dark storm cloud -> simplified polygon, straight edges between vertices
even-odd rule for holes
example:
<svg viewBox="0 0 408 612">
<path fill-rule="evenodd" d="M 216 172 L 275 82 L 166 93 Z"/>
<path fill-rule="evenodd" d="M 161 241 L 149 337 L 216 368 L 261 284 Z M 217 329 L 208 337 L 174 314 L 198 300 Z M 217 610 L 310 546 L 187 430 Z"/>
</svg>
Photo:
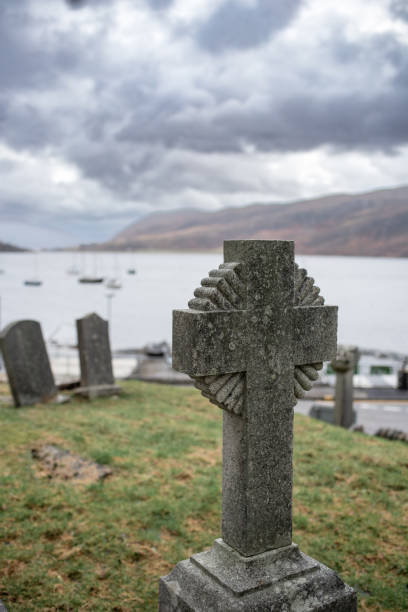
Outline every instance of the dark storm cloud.
<svg viewBox="0 0 408 612">
<path fill-rule="evenodd" d="M 253 144 L 258 150 L 283 152 L 309 150 L 322 145 L 329 145 L 342 148 L 387 151 L 408 141 L 408 123 L 406 119 L 407 101 L 391 93 L 363 99 L 347 93 L 343 95 L 316 98 L 310 95 L 300 95 L 295 98 L 285 100 L 277 106 L 273 104 L 260 112 L 230 112 L 228 116 L 198 123 L 193 119 L 179 120 L 176 125 L 170 121 L 160 121 L 147 125 L 140 125 L 137 115 L 131 119 L 129 127 L 118 134 L 118 139 L 149 143 L 160 143 L 169 148 L 176 147 L 207 153 L 213 152 L 230 153 L 242 151 L 245 144 Z"/>
<path fill-rule="evenodd" d="M 173 4 L 174 0 L 147 0 L 148 5 L 154 10 L 160 10 L 165 9 L 169 7 Z"/>
<path fill-rule="evenodd" d="M 5 3 L 0 6 L 0 86 L 3 91 L 11 88 L 22 87 L 26 88 L 31 86 L 42 87 L 49 86 L 51 80 L 55 79 L 55 66 L 49 62 L 47 53 L 39 46 L 33 48 L 28 35 L 30 25 L 30 17 L 27 11 L 27 3 L 23 0 L 20 3 Z"/>
<path fill-rule="evenodd" d="M 229 0 L 220 6 L 210 18 L 201 28 L 198 33 L 198 41 L 203 48 L 212 52 L 217 52 L 232 48 L 247 48 L 262 44 L 275 32 L 285 27 L 293 18 L 302 3 L 302 0 L 257 0 L 255 6 L 249 6 L 242 4 L 237 0 Z"/>
<path fill-rule="evenodd" d="M 48 143 L 57 142 L 62 135 L 61 124 L 55 117 L 52 122 L 38 109 L 30 103 L 12 103 L 0 99 L 0 129 L 3 139 L 10 145 L 17 150 L 25 148 L 32 149 L 42 148 Z"/>
<path fill-rule="evenodd" d="M 398 18 L 405 21 L 408 21 L 408 4 L 407 0 L 392 0 L 390 6 L 391 11 L 393 15 L 394 15 Z"/>
<path fill-rule="evenodd" d="M 74 9 L 83 7 L 86 3 L 86 0 L 65 0 L 69 7 L 74 8 Z"/>
<path fill-rule="evenodd" d="M 107 4 L 112 4 L 116 1 L 114 0 L 65 0 L 66 5 L 70 8 L 75 9 L 80 9 L 85 7 L 86 6 L 91 6 L 97 7 L 98 5 Z"/>
<path fill-rule="evenodd" d="M 12 90 L 42 90 L 49 89 L 54 86 L 63 73 L 86 69 L 89 64 L 87 57 L 87 48 L 84 44 L 79 33 L 71 30 L 60 33 L 58 37 L 53 37 L 52 42 L 46 39 L 42 40 L 32 36 L 33 28 L 44 28 L 44 18 L 35 20 L 29 12 L 30 0 L 20 0 L 16 3 L 10 3 L 0 6 L 0 93 Z"/>
<path fill-rule="evenodd" d="M 117 140 L 161 144 L 168 148 L 177 147 L 203 152 L 240 152 L 245 144 L 250 144 L 263 151 L 293 151 L 308 150 L 323 145 L 330 145 L 341 148 L 388 151 L 408 141 L 408 126 L 406 111 L 408 107 L 408 59 L 407 48 L 389 35 L 375 35 L 363 45 L 352 44 L 340 35 L 332 39 L 332 47 L 325 50 L 336 63 L 352 67 L 357 62 L 373 61 L 377 64 L 379 73 L 387 67 L 394 71 L 394 76 L 380 90 L 368 82 L 365 88 L 353 93 L 346 90 L 330 94 L 324 90 L 325 84 L 318 71 L 310 72 L 310 76 L 299 74 L 305 81 L 316 78 L 314 91 L 306 93 L 306 89 L 290 90 L 275 93 L 272 85 L 267 100 L 262 107 L 236 103 L 224 113 L 223 104 L 229 100 L 227 91 L 223 100 L 218 90 L 218 109 L 213 113 L 203 114 L 200 104 L 194 110 L 189 102 L 189 113 L 183 113 L 183 99 L 156 98 L 154 105 L 147 99 L 131 114 L 127 123 L 117 134 Z"/>
</svg>

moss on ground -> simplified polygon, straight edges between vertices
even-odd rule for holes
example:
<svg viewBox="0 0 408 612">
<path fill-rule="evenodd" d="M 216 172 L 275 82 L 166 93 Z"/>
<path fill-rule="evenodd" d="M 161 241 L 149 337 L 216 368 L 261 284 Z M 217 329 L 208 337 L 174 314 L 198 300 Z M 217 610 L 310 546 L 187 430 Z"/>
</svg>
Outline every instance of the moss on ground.
<svg viewBox="0 0 408 612">
<path fill-rule="evenodd" d="M 4 404 L 0 410 L 0 597 L 12 612 L 71 610 L 113 611 L 157 610 L 158 578 L 169 571 L 178 561 L 209 546 L 220 533 L 221 471 L 221 414 L 193 389 L 125 382 L 125 394 L 119 398 L 95 400 L 89 403 L 77 400 L 64 406 L 44 405 L 17 410 Z M 338 571 L 345 580 L 360 591 L 360 610 L 407 610 L 407 568 L 408 502 L 407 481 L 408 451 L 406 445 L 352 433 L 300 416 L 295 417 L 294 539 L 303 551 Z M 113 467 L 113 476 L 90 486 L 41 478 L 31 457 L 31 447 L 49 442 Z"/>
</svg>

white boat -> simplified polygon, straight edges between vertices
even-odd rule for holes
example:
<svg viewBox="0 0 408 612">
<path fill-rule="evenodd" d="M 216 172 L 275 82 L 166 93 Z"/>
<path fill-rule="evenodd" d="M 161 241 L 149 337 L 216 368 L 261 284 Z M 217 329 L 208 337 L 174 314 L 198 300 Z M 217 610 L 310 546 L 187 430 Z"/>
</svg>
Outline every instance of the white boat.
<svg viewBox="0 0 408 612">
<path fill-rule="evenodd" d="M 38 274 L 38 262 L 37 253 L 34 253 L 34 273 L 33 277 L 24 280 L 24 285 L 29 286 L 41 286 L 43 281 L 39 279 Z"/>
<path fill-rule="evenodd" d="M 122 283 L 116 278 L 110 278 L 112 279 L 108 279 L 106 283 L 106 287 L 110 289 L 118 289 L 122 288 Z"/>
<path fill-rule="evenodd" d="M 78 282 L 84 284 L 94 284 L 103 283 L 104 279 L 103 277 L 87 276 L 83 276 L 78 279 Z"/>
<path fill-rule="evenodd" d="M 71 266 L 67 269 L 67 274 L 70 275 L 74 275 L 78 276 L 81 272 L 81 269 L 77 264 L 78 253 L 73 253 L 72 256 L 72 262 Z"/>
<path fill-rule="evenodd" d="M 67 274 L 72 275 L 79 275 L 80 273 L 80 269 L 74 265 L 67 269 Z"/>
<path fill-rule="evenodd" d="M 106 285 L 107 288 L 116 290 L 122 288 L 122 283 L 120 279 L 120 270 L 118 258 L 117 254 L 115 253 L 114 257 L 113 276 L 109 279 L 107 280 Z"/>
<path fill-rule="evenodd" d="M 130 265 L 128 269 L 127 270 L 127 274 L 130 275 L 135 275 L 137 274 L 137 270 L 135 266 L 134 265 L 134 259 L 135 255 L 136 254 L 132 253 Z"/>
<path fill-rule="evenodd" d="M 78 282 L 84 284 L 99 284 L 104 282 L 105 278 L 106 277 L 98 275 L 97 270 L 98 264 L 97 259 L 97 255 L 98 254 L 94 253 L 93 262 L 93 274 L 88 274 L 84 273 L 81 277 L 78 278 Z M 84 264 L 83 266 L 84 270 L 86 267 Z M 83 255 L 85 256 L 85 252 Z M 85 258 L 84 263 L 85 265 Z"/>
</svg>

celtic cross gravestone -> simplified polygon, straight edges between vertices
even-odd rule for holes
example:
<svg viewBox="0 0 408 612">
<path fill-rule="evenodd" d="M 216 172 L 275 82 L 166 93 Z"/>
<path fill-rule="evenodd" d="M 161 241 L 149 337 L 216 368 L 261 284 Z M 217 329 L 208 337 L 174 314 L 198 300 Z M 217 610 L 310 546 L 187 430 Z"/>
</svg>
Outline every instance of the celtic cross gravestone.
<svg viewBox="0 0 408 612">
<path fill-rule="evenodd" d="M 224 245 L 224 263 L 203 280 L 187 310 L 174 311 L 173 328 L 173 366 L 194 378 L 196 385 L 209 400 L 223 409 L 223 490 L 222 539 L 216 540 L 212 549 L 180 563 L 160 584 L 160 608 L 161 612 L 196 610 L 300 610 L 299 601 L 307 610 L 356 610 L 355 594 L 334 572 L 303 554 L 292 542 L 292 476 L 293 408 L 297 397 L 301 397 L 317 377 L 322 361 L 332 358 L 336 351 L 337 307 L 323 306 L 323 299 L 306 272 L 295 265 L 293 241 L 226 241 Z"/>
</svg>

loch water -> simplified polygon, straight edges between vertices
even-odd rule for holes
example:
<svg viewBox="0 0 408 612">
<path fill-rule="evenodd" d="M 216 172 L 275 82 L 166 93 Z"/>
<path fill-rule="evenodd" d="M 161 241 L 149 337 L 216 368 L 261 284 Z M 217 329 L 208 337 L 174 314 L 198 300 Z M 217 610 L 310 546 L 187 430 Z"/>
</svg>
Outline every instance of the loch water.
<svg viewBox="0 0 408 612">
<path fill-rule="evenodd" d="M 186 307 L 201 279 L 222 262 L 222 253 L 175 253 L 159 252 L 76 254 L 68 252 L 40 252 L 38 253 L 0 253 L 0 327 L 18 319 L 34 319 L 41 322 L 46 339 L 69 343 L 75 342 L 75 319 L 91 312 L 110 318 L 112 347 L 117 350 L 140 347 L 150 342 L 171 341 L 172 309 Z M 316 281 L 327 304 L 337 304 L 339 308 L 339 342 L 359 345 L 360 347 L 408 353 L 408 259 L 324 256 L 297 256 L 296 260 Z M 80 284 L 77 276 L 67 273 L 75 265 L 83 274 L 96 274 L 107 278 L 119 278 L 123 288 L 116 290 L 107 288 L 105 284 Z M 42 286 L 26 286 L 23 282 L 36 276 L 42 281 Z M 136 274 L 128 275 L 128 269 L 136 268 Z"/>
</svg>

